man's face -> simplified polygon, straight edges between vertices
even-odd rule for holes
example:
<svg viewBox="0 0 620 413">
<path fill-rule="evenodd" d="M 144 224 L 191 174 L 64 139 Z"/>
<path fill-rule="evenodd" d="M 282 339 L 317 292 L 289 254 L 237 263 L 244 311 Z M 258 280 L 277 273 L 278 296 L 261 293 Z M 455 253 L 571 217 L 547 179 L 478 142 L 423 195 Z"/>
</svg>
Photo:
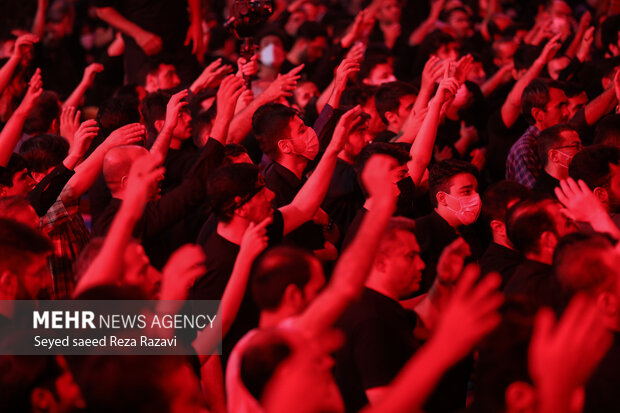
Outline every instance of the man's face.
<svg viewBox="0 0 620 413">
<path fill-rule="evenodd" d="M 395 0 L 386 0 L 382 2 L 377 14 L 378 20 L 384 23 L 394 23 L 399 22 L 401 15 L 401 7 L 399 1 Z"/>
<path fill-rule="evenodd" d="M 389 82 L 397 80 L 394 75 L 392 65 L 388 63 L 380 63 L 373 68 L 370 73 L 367 79 L 363 79 L 366 84 L 373 85 L 377 86 Z"/>
<path fill-rule="evenodd" d="M 391 126 L 400 129 L 405 122 L 409 115 L 415 103 L 416 97 L 415 95 L 406 95 L 401 97 L 399 101 L 399 105 L 396 118 L 392 121 L 388 120 L 390 122 Z"/>
<path fill-rule="evenodd" d="M 319 96 L 319 92 L 317 87 L 314 83 L 310 82 L 304 82 L 295 89 L 293 93 L 295 102 L 300 110 L 303 110 L 311 99 Z"/>
<path fill-rule="evenodd" d="M 563 211 L 563 209 L 559 202 L 553 201 L 547 205 L 545 209 L 553 218 L 555 225 L 555 230 L 558 237 L 559 238 L 571 233 L 576 232 L 578 228 L 573 220 L 566 215 Z"/>
<path fill-rule="evenodd" d="M 367 134 L 369 135 L 369 140 L 371 140 L 379 133 L 385 129 L 385 125 L 381 119 L 377 111 L 374 97 L 370 97 L 361 109 L 370 116 L 368 124 Z"/>
<path fill-rule="evenodd" d="M 281 39 L 277 36 L 273 35 L 269 35 L 262 38 L 260 42 L 261 57 L 261 61 L 264 64 L 270 63 L 267 66 L 279 68 L 282 64 L 286 57 L 286 53 L 282 44 Z"/>
<path fill-rule="evenodd" d="M 32 253 L 28 263 L 24 269 L 23 274 L 19 276 L 20 290 L 21 290 L 17 299 L 37 299 L 40 292 L 44 289 L 52 289 L 53 281 L 48 265 L 46 255 L 42 254 L 36 255 Z"/>
<path fill-rule="evenodd" d="M 385 259 L 385 274 L 386 280 L 399 295 L 402 298 L 406 298 L 419 289 L 422 278 L 422 271 L 426 267 L 420 255 L 420 248 L 415 237 L 411 232 L 399 229 L 396 233 L 395 247 Z"/>
<path fill-rule="evenodd" d="M 347 142 L 344 149 L 352 159 L 356 158 L 364 147 L 369 143 L 371 138 L 368 132 L 367 121 L 365 126 L 358 128 L 350 132 Z"/>
<path fill-rule="evenodd" d="M 609 213 L 620 213 L 620 165 L 610 164 L 610 169 L 611 173 L 609 187 L 608 191 L 609 207 Z"/>
<path fill-rule="evenodd" d="M 307 20 L 307 16 L 303 10 L 299 10 L 293 13 L 292 13 L 284 27 L 287 34 L 291 36 L 295 36 L 300 26 Z"/>
<path fill-rule="evenodd" d="M 495 57 L 494 62 L 496 66 L 501 67 L 511 63 L 513 61 L 513 57 L 519 45 L 514 41 L 508 42 L 500 42 L 495 50 Z"/>
<path fill-rule="evenodd" d="M 459 10 L 452 13 L 449 18 L 448 23 L 455 35 L 459 39 L 463 39 L 469 37 L 471 29 L 470 25 L 469 16 L 465 13 Z"/>
<path fill-rule="evenodd" d="M 150 262 L 142 246 L 136 242 L 131 242 L 125 252 L 125 266 L 124 281 L 128 284 L 140 286 L 149 297 L 155 297 L 159 292 L 161 281 L 161 274 L 155 268 L 151 266 Z"/>
<path fill-rule="evenodd" d="M 12 178 L 12 187 L 4 187 L 4 196 L 25 196 L 35 187 L 35 183 L 28 170 L 24 169 L 14 174 Z"/>
<path fill-rule="evenodd" d="M 447 44 L 441 45 L 439 49 L 436 51 L 436 55 L 442 60 L 451 61 L 456 61 L 458 58 L 458 42 L 452 42 Z"/>
<path fill-rule="evenodd" d="M 318 138 L 314 129 L 306 126 L 299 116 L 295 116 L 289 121 L 288 130 L 288 138 L 291 142 L 292 146 L 291 154 L 303 156 L 312 161 L 318 152 L 319 145 Z"/>
<path fill-rule="evenodd" d="M 560 134 L 562 138 L 560 142 L 554 147 L 556 148 L 550 150 L 549 159 L 553 162 L 561 164 L 567 168 L 573 158 L 582 148 L 582 142 L 577 132 L 573 131 L 565 131 Z"/>
<path fill-rule="evenodd" d="M 327 39 L 324 37 L 318 37 L 314 39 L 309 41 L 308 40 L 306 51 L 306 57 L 305 61 L 309 63 L 314 62 L 322 57 L 327 46 Z"/>
<path fill-rule="evenodd" d="M 192 127 L 191 123 L 192 119 L 190 112 L 186 109 L 180 110 L 178 121 L 176 126 L 173 132 L 173 138 L 180 140 L 186 140 L 192 137 Z"/>
<path fill-rule="evenodd" d="M 582 92 L 568 99 L 568 107 L 569 119 L 572 119 L 576 113 L 588 103 L 588 97 L 585 91 Z"/>
<path fill-rule="evenodd" d="M 541 115 L 539 121 L 543 130 L 561 123 L 566 123 L 569 119 L 568 104 L 568 100 L 565 94 L 562 90 L 554 88 L 549 88 L 549 101 L 544 110 L 541 111 Z"/>
<path fill-rule="evenodd" d="M 256 224 L 260 222 L 272 214 L 273 211 L 272 202 L 275 197 L 275 193 L 265 186 L 260 191 L 249 200 L 246 204 L 242 206 L 246 219 Z"/>
<path fill-rule="evenodd" d="M 169 64 L 161 64 L 157 73 L 156 77 L 157 81 L 158 89 L 172 89 L 180 84 L 180 79 L 177 74 L 176 70 L 174 66 Z"/>
</svg>

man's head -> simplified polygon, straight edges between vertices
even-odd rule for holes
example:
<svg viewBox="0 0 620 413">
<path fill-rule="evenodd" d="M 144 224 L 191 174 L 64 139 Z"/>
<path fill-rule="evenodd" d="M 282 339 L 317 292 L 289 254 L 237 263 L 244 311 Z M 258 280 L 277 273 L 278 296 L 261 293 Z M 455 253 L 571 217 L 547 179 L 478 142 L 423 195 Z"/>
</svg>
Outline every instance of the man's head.
<svg viewBox="0 0 620 413">
<path fill-rule="evenodd" d="M 383 122 L 387 125 L 388 129 L 394 132 L 398 132 L 408 117 L 414 105 L 417 94 L 417 90 L 410 84 L 403 82 L 390 82 L 382 85 L 377 91 L 375 98 L 375 103 L 377 111 Z"/>
<path fill-rule="evenodd" d="M 520 43 L 514 53 L 513 58 L 514 63 L 513 76 L 514 79 L 520 79 L 527 71 L 538 57 L 542 49 L 540 47 L 524 43 Z"/>
<path fill-rule="evenodd" d="M 563 236 L 573 232 L 577 229 L 573 221 L 563 214 L 561 205 L 555 199 L 539 197 L 534 197 L 517 203 L 508 210 L 506 221 L 507 234 L 515 249 L 521 252 L 528 258 L 545 263 L 551 264 L 554 251 L 559 239 Z"/>
<path fill-rule="evenodd" d="M 568 169 L 572 159 L 582 148 L 582 144 L 578 134 L 571 126 L 564 124 L 558 124 L 542 131 L 537 141 L 539 156 L 545 167 L 545 171 L 553 177 L 559 180 L 568 178 Z"/>
<path fill-rule="evenodd" d="M 0 218 L 10 219 L 26 225 L 36 231 L 40 226 L 40 220 L 36 212 L 31 204 L 25 196 L 17 195 L 16 196 L 0 197 Z"/>
<path fill-rule="evenodd" d="M 26 225 L 9 219 L 0 218 L 0 299 L 7 300 L 36 299 L 41 290 L 51 285 L 52 279 L 47 263 L 47 257 L 52 249 L 51 242 L 45 237 Z"/>
<path fill-rule="evenodd" d="M 454 37 L 440 29 L 436 29 L 436 30 L 427 35 L 421 44 L 420 49 L 425 51 L 424 55 L 435 55 L 443 60 L 450 61 L 455 61 L 459 58 L 458 43 Z"/>
<path fill-rule="evenodd" d="M 154 139 L 163 128 L 166 116 L 167 105 L 172 95 L 170 92 L 158 91 L 159 92 L 150 93 L 143 99 L 141 109 L 144 120 L 150 139 Z M 176 150 L 181 142 L 191 138 L 192 134 L 192 127 L 191 123 L 192 119 L 189 109 L 185 108 L 180 112 L 177 124 L 172 133 L 172 140 L 177 142 L 174 145 Z"/>
<path fill-rule="evenodd" d="M 601 40 L 603 47 L 610 56 L 620 56 L 620 14 L 616 14 L 606 18 L 601 27 Z"/>
<path fill-rule="evenodd" d="M 58 96 L 55 92 L 49 91 L 44 91 L 37 99 L 32 110 L 29 113 L 24 124 L 24 132 L 30 135 L 35 135 L 48 133 L 59 134 L 61 104 Z"/>
<path fill-rule="evenodd" d="M 471 27 L 470 16 L 467 10 L 463 7 L 454 7 L 444 13 L 443 19 L 448 25 L 451 32 L 456 38 L 460 40 L 465 39 L 469 37 L 474 33 Z"/>
<path fill-rule="evenodd" d="M 582 150 L 572 159 L 569 169 L 569 176 L 576 180 L 583 180 L 593 192 L 610 213 L 620 213 L 620 148 L 612 146 L 600 145 L 593 145 Z"/>
<path fill-rule="evenodd" d="M 367 130 L 368 140 L 372 140 L 376 135 L 385 129 L 385 125 L 382 120 L 377 111 L 374 94 L 375 95 L 378 87 L 367 85 L 361 85 L 358 87 L 347 88 L 343 93 L 341 100 L 341 107 L 351 108 L 359 104 L 360 104 L 363 111 L 370 116 Z"/>
<path fill-rule="evenodd" d="M 573 233 L 568 235 L 560 240 L 556 248 L 553 260 L 554 271 L 568 298 L 579 293 L 584 293 L 596 303 L 607 326 L 614 330 L 620 330 L 620 283 L 618 279 L 618 269 L 620 265 L 620 254 L 615 250 L 613 242 L 605 235 L 597 234 Z"/>
<path fill-rule="evenodd" d="M 358 181 L 363 191 L 365 190 L 361 177 L 362 172 L 370 158 L 376 154 L 386 155 L 394 158 L 399 167 L 393 170 L 392 181 L 391 183 L 398 183 L 407 179 L 411 182 L 411 179 L 408 175 L 407 162 L 411 159 L 409 153 L 402 145 L 394 143 L 389 143 L 377 142 L 366 145 L 360 152 L 355 161 L 354 168 L 358 177 Z"/>
<path fill-rule="evenodd" d="M 350 162 L 354 162 L 364 147 L 369 143 L 371 138 L 368 132 L 368 127 L 371 116 L 363 112 L 355 121 L 350 130 L 345 144 L 341 152 L 341 157 Z"/>
<path fill-rule="evenodd" d="M 227 223 L 234 219 L 241 219 L 250 222 L 259 223 L 273 212 L 271 203 L 274 198 L 274 193 L 267 188 L 258 168 L 254 165 L 249 163 L 239 163 L 220 167 L 211 174 L 207 182 L 207 194 L 219 222 Z"/>
<path fill-rule="evenodd" d="M 481 200 L 478 191 L 477 170 L 471 163 L 455 160 L 446 160 L 435 164 L 429 171 L 429 193 L 435 209 L 451 226 L 470 225 L 476 221 L 481 211 Z"/>
<path fill-rule="evenodd" d="M 318 153 L 319 149 L 318 137 L 312 128 L 307 127 L 294 109 L 277 103 L 271 103 L 262 106 L 253 114 L 252 126 L 263 152 L 273 160 L 278 161 L 285 157 L 294 157 L 302 161 L 314 160 Z"/>
<path fill-rule="evenodd" d="M 27 163 L 22 156 L 15 153 L 12 153 L 8 164 L 5 168 L 0 167 L 0 197 L 15 196 L 25 196 L 35 187 L 35 183 L 29 171 Z"/>
<path fill-rule="evenodd" d="M 258 259 L 253 266 L 251 274 L 251 290 L 254 301 L 261 311 L 273 312 L 280 311 L 289 316 L 293 316 L 301 314 L 315 298 L 326 282 L 320 262 L 311 254 L 302 249 L 290 246 L 281 246 L 269 250 Z"/>
<path fill-rule="evenodd" d="M 57 166 L 61 164 L 64 159 L 68 154 L 69 148 L 69 144 L 67 140 L 61 136 L 46 134 L 36 136 L 24 142 L 20 148 L 20 153 L 24 158 L 28 164 L 31 175 L 35 182 L 38 183 Z"/>
<path fill-rule="evenodd" d="M 373 269 L 369 281 L 373 285 L 380 285 L 381 290 L 395 300 L 406 298 L 419 289 L 425 264 L 420 256 L 420 247 L 414 234 L 415 226 L 414 221 L 406 218 L 398 217 L 391 219 L 381 239 L 373 265 Z"/>
<path fill-rule="evenodd" d="M 577 112 L 586 106 L 589 100 L 587 93 L 582 88 L 578 86 L 573 84 L 568 83 L 564 85 L 564 90 L 566 95 L 568 99 L 568 107 L 569 119 L 573 118 Z"/>
<path fill-rule="evenodd" d="M 319 23 L 313 22 L 304 22 L 297 31 L 295 44 L 292 49 L 298 52 L 300 61 L 306 63 L 313 63 L 322 57 L 327 46 L 327 32 Z"/>
<path fill-rule="evenodd" d="M 494 42 L 492 46 L 494 55 L 493 62 L 496 67 L 500 68 L 509 64 L 513 62 L 513 57 L 515 54 L 518 47 L 518 43 L 511 37 L 502 37 Z"/>
<path fill-rule="evenodd" d="M 595 144 L 603 144 L 620 148 L 620 114 L 610 114 L 602 119 L 597 123 L 594 141 Z"/>
<path fill-rule="evenodd" d="M 516 203 L 529 197 L 531 193 L 528 188 L 516 182 L 503 180 L 488 187 L 482 197 L 482 215 L 489 224 L 494 242 L 507 247 L 513 247 L 507 236 L 506 223 L 507 211 Z"/>
<path fill-rule="evenodd" d="M 102 172 L 106 183 L 113 197 L 122 199 L 131 167 L 135 160 L 149 153 L 144 147 L 132 145 L 121 146 L 116 147 L 107 152 L 104 158 Z"/>
<path fill-rule="evenodd" d="M 401 2 L 398 0 L 384 0 L 380 5 L 377 11 L 377 20 L 384 24 L 390 24 L 399 23 L 401 16 Z"/>
<path fill-rule="evenodd" d="M 283 35 L 278 32 L 273 33 L 267 32 L 258 36 L 262 36 L 259 44 L 260 48 L 260 61 L 264 66 L 274 68 L 280 68 L 282 65 L 286 58 L 286 52 L 283 43 Z"/>
<path fill-rule="evenodd" d="M 304 335 L 283 329 L 260 330 L 250 338 L 241 356 L 239 385 L 244 386 L 252 397 L 261 405 L 274 400 L 281 400 L 284 394 L 291 395 L 291 401 L 298 400 L 300 393 L 312 388 L 313 396 L 305 400 L 304 411 L 344 413 L 344 404 L 331 372 L 334 363 L 329 354 L 337 349 L 342 343 L 333 335 L 307 340 Z M 293 410 L 299 406 L 290 405 L 288 409 Z"/>
<path fill-rule="evenodd" d="M 568 100 L 559 83 L 543 79 L 534 79 L 524 90 L 522 96 L 522 108 L 523 114 L 529 124 L 537 126 L 539 130 L 543 130 L 560 123 L 565 123 L 569 120 L 568 105 Z"/>
<path fill-rule="evenodd" d="M 393 60 L 387 53 L 381 52 L 377 52 L 373 53 L 367 52 L 360 66 L 359 78 L 363 84 L 374 86 L 379 86 L 385 83 L 397 81 L 393 70 Z"/>
<path fill-rule="evenodd" d="M 175 66 L 173 64 L 159 60 L 156 60 L 148 63 L 143 69 L 144 79 L 144 87 L 149 94 L 161 90 L 166 90 L 174 88 L 179 85 L 181 81 L 177 74 Z"/>
<path fill-rule="evenodd" d="M 96 142 L 101 142 L 113 131 L 125 125 L 141 121 L 141 114 L 139 108 L 139 102 L 135 97 L 129 96 L 120 96 L 110 98 L 103 102 L 98 109 L 96 121 L 99 126 L 99 133 Z"/>
</svg>

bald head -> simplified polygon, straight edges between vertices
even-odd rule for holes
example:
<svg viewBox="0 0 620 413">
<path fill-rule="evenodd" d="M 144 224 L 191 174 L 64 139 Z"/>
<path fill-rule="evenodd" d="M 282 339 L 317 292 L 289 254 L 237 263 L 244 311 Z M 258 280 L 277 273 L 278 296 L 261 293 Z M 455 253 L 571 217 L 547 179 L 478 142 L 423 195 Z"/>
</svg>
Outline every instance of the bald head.
<svg viewBox="0 0 620 413">
<path fill-rule="evenodd" d="M 122 187 L 121 183 L 124 177 L 128 176 L 129 172 L 134 161 L 139 158 L 148 154 L 148 150 L 140 146 L 128 145 L 116 147 L 107 152 L 104 158 L 103 165 L 103 174 L 108 187 L 114 196 L 117 196 L 122 191 Z"/>
</svg>

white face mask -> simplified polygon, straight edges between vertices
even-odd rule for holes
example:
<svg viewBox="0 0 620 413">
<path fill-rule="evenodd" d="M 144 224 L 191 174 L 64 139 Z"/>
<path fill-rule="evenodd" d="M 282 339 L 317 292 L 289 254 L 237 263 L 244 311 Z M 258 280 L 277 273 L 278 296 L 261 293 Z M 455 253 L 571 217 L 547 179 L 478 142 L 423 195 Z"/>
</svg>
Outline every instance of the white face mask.
<svg viewBox="0 0 620 413">
<path fill-rule="evenodd" d="M 307 159 L 311 161 L 315 159 L 319 152 L 319 146 L 318 139 L 306 139 L 304 143 L 305 143 L 305 147 L 303 151 L 300 153 L 297 154 Z"/>
<path fill-rule="evenodd" d="M 396 77 L 393 75 L 390 76 L 384 79 L 382 79 L 378 81 L 378 85 L 383 85 L 381 84 L 397 81 Z"/>
<path fill-rule="evenodd" d="M 275 47 L 273 43 L 271 43 L 265 47 L 261 49 L 260 54 L 260 59 L 263 65 L 270 67 L 274 64 L 275 60 Z"/>
<path fill-rule="evenodd" d="M 481 199 L 479 193 L 475 193 L 469 196 L 455 197 L 449 194 L 445 195 L 459 202 L 459 209 L 457 210 L 451 208 L 447 205 L 447 209 L 452 212 L 463 225 L 469 225 L 475 222 L 480 214 L 481 208 Z"/>
<path fill-rule="evenodd" d="M 560 166 L 568 169 L 573 156 L 567 154 L 557 150 L 555 151 L 562 157 L 565 162 L 562 162 L 558 161 L 557 164 L 560 165 Z"/>
</svg>

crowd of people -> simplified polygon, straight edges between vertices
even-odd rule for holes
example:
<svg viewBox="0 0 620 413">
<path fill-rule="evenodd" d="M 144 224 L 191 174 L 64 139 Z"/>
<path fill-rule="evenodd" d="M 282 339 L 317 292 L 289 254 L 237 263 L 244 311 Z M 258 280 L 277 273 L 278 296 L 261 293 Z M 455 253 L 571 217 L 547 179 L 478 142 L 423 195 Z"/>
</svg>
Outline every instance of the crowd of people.
<svg viewBox="0 0 620 413">
<path fill-rule="evenodd" d="M 241 54 L 241 42 L 225 24 L 236 1 L 166 0 L 2 0 L 0 17 L 0 331 L 11 332 L 16 300 L 188 300 L 220 300 L 221 338 L 205 329 L 183 339 L 192 356 L 0 356 L 0 410 L 7 412 L 233 412 L 500 412 L 513 413 L 616 412 L 620 408 L 620 3 L 613 0 L 273 0 L 273 13 L 254 33 L 251 53 Z"/>
</svg>

